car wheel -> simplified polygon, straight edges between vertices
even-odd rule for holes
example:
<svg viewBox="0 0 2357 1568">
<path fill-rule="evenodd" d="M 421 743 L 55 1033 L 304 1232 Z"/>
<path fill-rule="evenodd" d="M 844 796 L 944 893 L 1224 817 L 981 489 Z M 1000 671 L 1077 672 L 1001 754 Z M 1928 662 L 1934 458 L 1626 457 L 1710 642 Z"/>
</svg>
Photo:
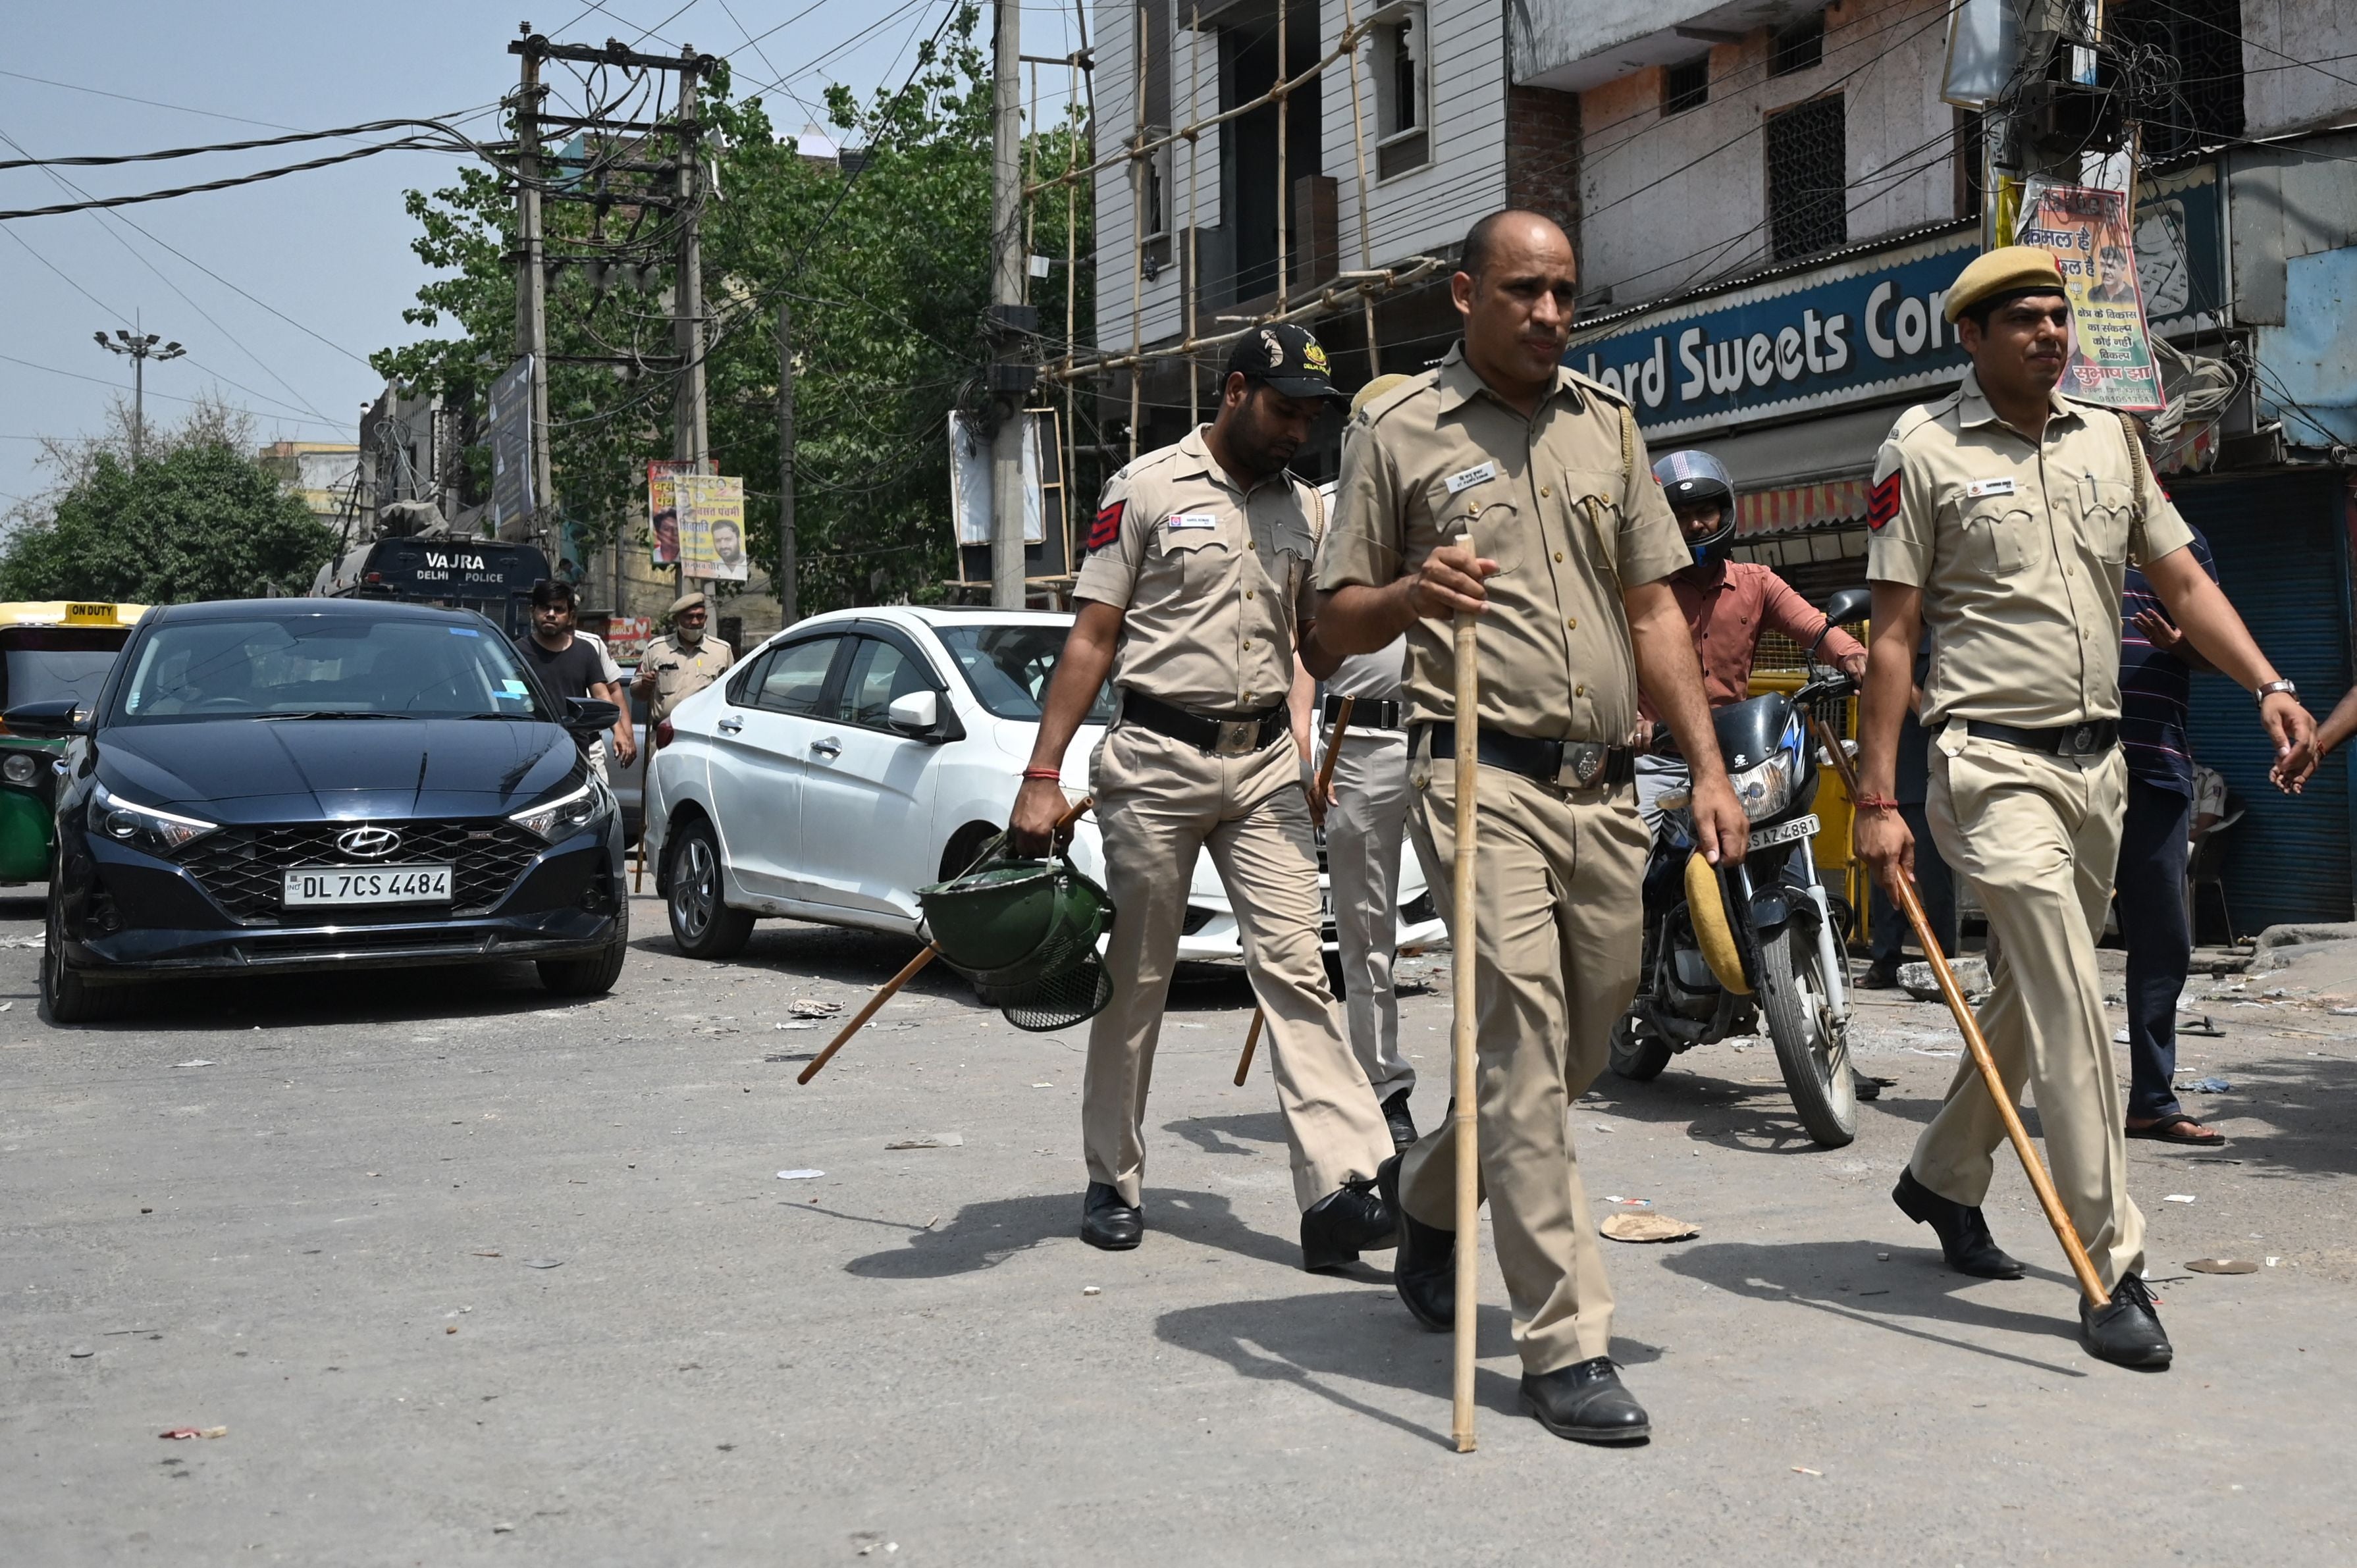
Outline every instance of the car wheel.
<svg viewBox="0 0 2357 1568">
<path fill-rule="evenodd" d="M 617 913 L 613 938 L 605 951 L 586 959 L 541 961 L 536 965 L 544 987 L 553 994 L 563 996 L 588 996 L 607 993 L 618 981 L 629 950 L 629 910 L 626 903 Z"/>
<path fill-rule="evenodd" d="M 64 963 L 64 944 L 52 902 L 45 929 L 45 940 L 39 972 L 39 1001 L 44 1015 L 51 1024 L 76 1024 L 101 1021 L 119 1014 L 125 1000 L 118 991 L 92 985 Z"/>
<path fill-rule="evenodd" d="M 709 822 L 699 818 L 685 823 L 671 839 L 666 855 L 669 862 L 667 910 L 673 940 L 685 956 L 711 960 L 726 959 L 740 951 L 749 939 L 755 917 L 725 905 L 716 834 Z"/>
</svg>

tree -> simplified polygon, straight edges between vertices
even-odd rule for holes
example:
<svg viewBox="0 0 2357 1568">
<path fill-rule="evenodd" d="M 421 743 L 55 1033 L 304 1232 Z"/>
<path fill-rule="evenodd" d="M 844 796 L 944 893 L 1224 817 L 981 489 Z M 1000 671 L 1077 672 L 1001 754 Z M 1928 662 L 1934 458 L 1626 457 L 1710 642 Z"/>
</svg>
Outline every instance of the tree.
<svg viewBox="0 0 2357 1568">
<path fill-rule="evenodd" d="M 253 457 L 253 432 L 246 416 L 217 405 L 200 404 L 184 424 L 160 433 L 150 424 L 141 459 L 132 459 L 128 422 L 119 407 L 110 435 L 86 443 L 50 445 L 46 460 L 61 478 L 56 490 L 20 511 L 0 551 L 0 599 L 62 598 L 159 604 L 306 591 L 335 546 L 336 536 Z"/>
<path fill-rule="evenodd" d="M 765 573 L 778 562 L 775 307 L 790 300 L 795 326 L 799 594 L 806 609 L 932 594 L 956 561 L 950 530 L 947 419 L 952 408 L 979 409 L 989 274 L 991 81 L 970 6 L 921 55 L 906 90 L 880 90 L 864 105 L 840 86 L 828 91 L 828 117 L 861 152 L 852 167 L 801 156 L 791 140 L 779 141 L 760 99 L 735 102 L 725 66 L 700 103 L 722 195 L 703 210 L 704 289 L 713 324 L 705 364 L 712 450 L 720 471 L 746 479 L 748 553 Z M 546 312 L 552 354 L 649 354 L 652 372 L 623 379 L 603 365 L 551 364 L 552 466 L 560 512 L 601 544 L 624 529 L 627 546 L 644 547 L 643 464 L 672 456 L 670 328 L 657 297 L 568 268 L 552 282 Z M 467 169 L 452 188 L 408 196 L 419 257 L 439 272 L 404 319 L 458 330 L 374 356 L 382 372 L 479 413 L 486 390 L 513 355 L 512 202 L 493 173 Z M 544 206 L 551 252 L 563 252 L 624 232 L 661 241 L 662 216 L 553 201 Z M 1086 135 L 1071 124 L 1034 134 L 1038 168 L 1059 171 Z M 1060 251 L 1067 216 L 1061 189 L 1043 194 L 1035 209 L 1039 234 Z M 1061 352 L 1061 275 L 1040 290 L 1050 355 Z M 1092 336 L 1092 293 L 1082 275 L 1079 338 Z M 1080 193 L 1080 254 L 1091 253 L 1088 196 Z M 651 162 L 664 148 L 638 146 L 628 156 Z"/>
</svg>

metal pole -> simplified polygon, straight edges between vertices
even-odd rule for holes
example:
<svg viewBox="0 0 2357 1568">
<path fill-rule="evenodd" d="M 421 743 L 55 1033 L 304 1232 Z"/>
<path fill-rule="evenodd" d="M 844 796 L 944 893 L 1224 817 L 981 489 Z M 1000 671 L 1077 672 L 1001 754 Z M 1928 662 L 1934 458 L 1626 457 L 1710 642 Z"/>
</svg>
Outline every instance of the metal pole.
<svg viewBox="0 0 2357 1568">
<path fill-rule="evenodd" d="M 780 605 L 782 626 L 792 626 L 798 619 L 798 543 L 795 513 L 795 463 L 794 376 L 790 302 L 781 298 L 778 306 L 777 337 L 780 368 L 779 407 L 780 516 L 779 563 L 773 584 Z"/>
<path fill-rule="evenodd" d="M 1020 0 L 995 0 L 993 198 L 993 303 L 1000 307 L 996 360 L 1014 363 L 1020 339 L 1008 315 L 1027 304 L 1028 287 L 1023 250 L 1025 201 L 1021 177 Z M 1027 601 L 1024 530 L 1026 499 L 1022 463 L 1026 421 L 1024 394 L 1003 382 L 994 389 L 997 417 L 992 448 L 993 496 L 992 604 L 995 607 L 1021 609 Z"/>
<path fill-rule="evenodd" d="M 1364 130 L 1358 70 L 1358 39 L 1350 38 L 1351 50 L 1349 72 L 1357 181 L 1357 224 L 1359 234 L 1359 266 L 1361 271 L 1372 270 L 1368 185 Z M 1381 373 L 1372 295 L 1361 293 L 1361 298 L 1370 380 Z M 1343 0 L 1343 16 L 1346 33 L 1355 34 L 1351 0 Z"/>
<path fill-rule="evenodd" d="M 1134 131 L 1129 167 L 1132 199 L 1132 359 L 1129 380 L 1128 456 L 1135 460 L 1140 447 L 1139 426 L 1142 420 L 1142 366 L 1137 358 L 1142 349 L 1142 323 L 1143 263 L 1147 218 L 1145 209 L 1146 183 L 1140 148 L 1146 142 L 1144 113 L 1149 42 L 1146 12 L 1141 5 L 1135 11 Z"/>
<path fill-rule="evenodd" d="M 1288 179 L 1289 91 L 1277 97 L 1276 197 L 1276 307 L 1282 311 L 1288 305 L 1290 225 Z M 1289 0 L 1278 0 L 1277 36 L 1277 77 L 1281 86 L 1285 83 L 1289 67 L 1288 33 Z"/>
<path fill-rule="evenodd" d="M 704 302 L 701 272 L 700 225 L 696 201 L 700 182 L 700 127 L 698 124 L 696 58 L 691 48 L 683 48 L 678 85 L 679 146 L 677 150 L 676 189 L 682 203 L 682 222 L 674 291 L 675 346 L 682 370 L 674 402 L 674 457 L 690 464 L 690 474 L 704 475 L 709 452 L 708 416 L 705 396 Z M 717 606 L 711 602 L 709 611 L 716 631 Z M 707 594 L 714 585 L 705 580 Z"/>
<path fill-rule="evenodd" d="M 520 255 L 517 280 L 517 353 L 530 361 L 529 416 L 533 469 L 533 505 L 529 514 L 507 538 L 527 540 L 538 532 L 540 513 L 552 506 L 552 456 L 548 448 L 548 401 L 545 314 L 545 284 L 538 110 L 543 91 L 539 80 L 540 59 L 526 26 L 524 46 L 520 49 L 521 79 L 515 120 L 518 152 L 517 223 Z"/>
<path fill-rule="evenodd" d="M 144 454 L 144 368 L 146 357 L 143 345 L 135 347 L 132 356 L 135 363 L 135 413 L 132 440 L 134 464 L 135 467 L 142 461 Z"/>
<path fill-rule="evenodd" d="M 1198 166 L 1198 137 L 1191 126 L 1187 133 L 1188 156 L 1188 215 L 1185 319 L 1185 338 L 1191 348 L 1196 333 L 1200 286 L 1197 216 Z M 1199 61 L 1202 44 L 1200 4 L 1194 7 L 1189 40 L 1189 97 L 1185 113 L 1190 122 L 1200 109 Z M 1201 424 L 1199 367 L 1196 354 L 1189 352 L 1189 376 L 1190 430 Z"/>
</svg>

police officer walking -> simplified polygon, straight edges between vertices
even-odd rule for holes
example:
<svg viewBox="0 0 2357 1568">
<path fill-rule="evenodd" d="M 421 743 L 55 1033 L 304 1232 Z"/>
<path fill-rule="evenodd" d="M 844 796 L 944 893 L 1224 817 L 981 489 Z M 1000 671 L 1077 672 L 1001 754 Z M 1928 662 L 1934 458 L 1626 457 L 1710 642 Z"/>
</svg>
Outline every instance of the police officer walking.
<svg viewBox="0 0 2357 1568">
<path fill-rule="evenodd" d="M 713 684 L 734 663 L 735 652 L 728 643 L 706 634 L 709 604 L 704 592 L 689 592 L 677 598 L 665 612 L 673 628 L 670 633 L 649 640 L 632 686 L 637 696 L 649 702 L 648 719 L 650 726 L 665 719 L 685 698 Z"/>
<path fill-rule="evenodd" d="M 1509 210 L 1481 220 L 1468 234 L 1451 291 L 1466 333 L 1439 366 L 1366 406 L 1345 446 L 1334 521 L 1318 562 L 1323 604 L 1308 663 L 1406 638 L 1412 831 L 1429 867 L 1454 861 L 1456 723 L 1477 722 L 1480 767 L 1475 929 L 1452 931 L 1457 961 L 1477 970 L 1480 1164 L 1523 1363 L 1522 1405 L 1557 1435 L 1606 1443 L 1644 1438 L 1651 1423 L 1609 1359 L 1613 1299 L 1567 1127 L 1567 1110 L 1607 1063 L 1610 1029 L 1634 993 L 1641 943 L 1640 883 L 1649 836 L 1634 807 L 1631 750 L 1641 682 L 1694 765 L 1693 810 L 1702 853 L 1721 865 L 1741 858 L 1748 829 L 1719 760 L 1688 627 L 1664 579 L 1691 561 L 1621 397 L 1561 365 L 1576 298 L 1575 258 L 1561 229 L 1539 214 Z M 1434 1332 L 1452 1327 L 1456 1142 L 1446 1124 L 1383 1168 L 1403 1219 L 1394 1284 L 1413 1316 Z M 1457 714 L 1451 618 L 1462 610 L 1477 617 L 1480 711 Z"/>
<path fill-rule="evenodd" d="M 2144 1220 L 2126 1192 L 2124 1114 L 2095 953 L 2119 850 L 2127 772 L 2117 745 L 2124 566 L 2133 557 L 2178 626 L 2213 666 L 2252 692 L 2285 768 L 2298 773 L 2315 726 L 2189 548 L 2192 535 L 2157 483 L 2126 418 L 2056 393 L 2068 349 L 2069 306 L 2054 257 L 2035 247 L 2004 247 L 1968 264 L 1945 299 L 1973 365 L 1955 394 L 1901 414 L 1878 459 L 1869 510 L 1874 638 L 1863 700 L 1857 846 L 1886 883 L 1909 875 L 1913 839 L 1893 800 L 1897 738 L 1921 629 L 1935 634 L 1921 717 L 1932 739 L 1926 819 L 1945 861 L 1973 884 L 2003 950 L 1980 1023 L 2010 1094 L 2029 1083 L 2041 1118 L 2055 1188 L 2112 1300 L 2101 1310 L 2081 1301 L 2081 1340 L 2091 1355 L 2129 1367 L 2166 1368 L 2173 1354 L 2144 1277 Z M 2019 1278 L 2024 1268 L 1996 1245 L 1980 1208 L 2005 1128 L 1982 1079 L 1964 1063 L 1893 1191 L 1901 1211 L 1935 1230 L 1950 1267 L 1986 1277 Z"/>
<path fill-rule="evenodd" d="M 1254 328 L 1233 348 L 1214 422 L 1127 465 L 1106 488 L 1075 588 L 1081 609 L 1056 667 L 1010 825 L 1017 849 L 1043 849 L 1066 805 L 1059 781 L 1062 755 L 1109 671 L 1120 693 L 1120 714 L 1092 758 L 1092 784 L 1115 919 L 1106 957 L 1114 996 L 1092 1025 L 1082 1116 L 1089 1182 L 1080 1232 L 1084 1241 L 1111 1251 L 1136 1247 L 1142 1236 L 1143 1120 L 1154 1053 L 1198 854 L 1208 849 L 1236 912 L 1250 983 L 1269 1023 L 1274 1073 L 1291 1150 L 1305 1267 L 1329 1269 L 1394 1244 L 1395 1219 L 1373 1189 L 1376 1168 L 1393 1147 L 1367 1079 L 1345 1043 L 1321 961 L 1317 860 L 1288 703 L 1323 511 L 1316 491 L 1286 470 L 1334 391 L 1322 348 L 1297 326 Z"/>
</svg>

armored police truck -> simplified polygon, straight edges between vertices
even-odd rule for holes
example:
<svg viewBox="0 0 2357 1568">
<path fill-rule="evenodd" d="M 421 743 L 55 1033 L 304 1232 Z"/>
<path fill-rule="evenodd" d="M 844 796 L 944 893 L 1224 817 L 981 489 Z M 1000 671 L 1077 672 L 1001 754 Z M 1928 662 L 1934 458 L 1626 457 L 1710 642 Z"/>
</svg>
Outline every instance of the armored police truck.
<svg viewBox="0 0 2357 1568">
<path fill-rule="evenodd" d="M 530 630 L 528 595 L 533 584 L 551 575 L 546 557 L 537 546 L 472 538 L 401 537 L 381 539 L 349 551 L 322 567 L 311 591 L 314 596 L 375 596 L 476 609 L 513 638 Z"/>
</svg>

